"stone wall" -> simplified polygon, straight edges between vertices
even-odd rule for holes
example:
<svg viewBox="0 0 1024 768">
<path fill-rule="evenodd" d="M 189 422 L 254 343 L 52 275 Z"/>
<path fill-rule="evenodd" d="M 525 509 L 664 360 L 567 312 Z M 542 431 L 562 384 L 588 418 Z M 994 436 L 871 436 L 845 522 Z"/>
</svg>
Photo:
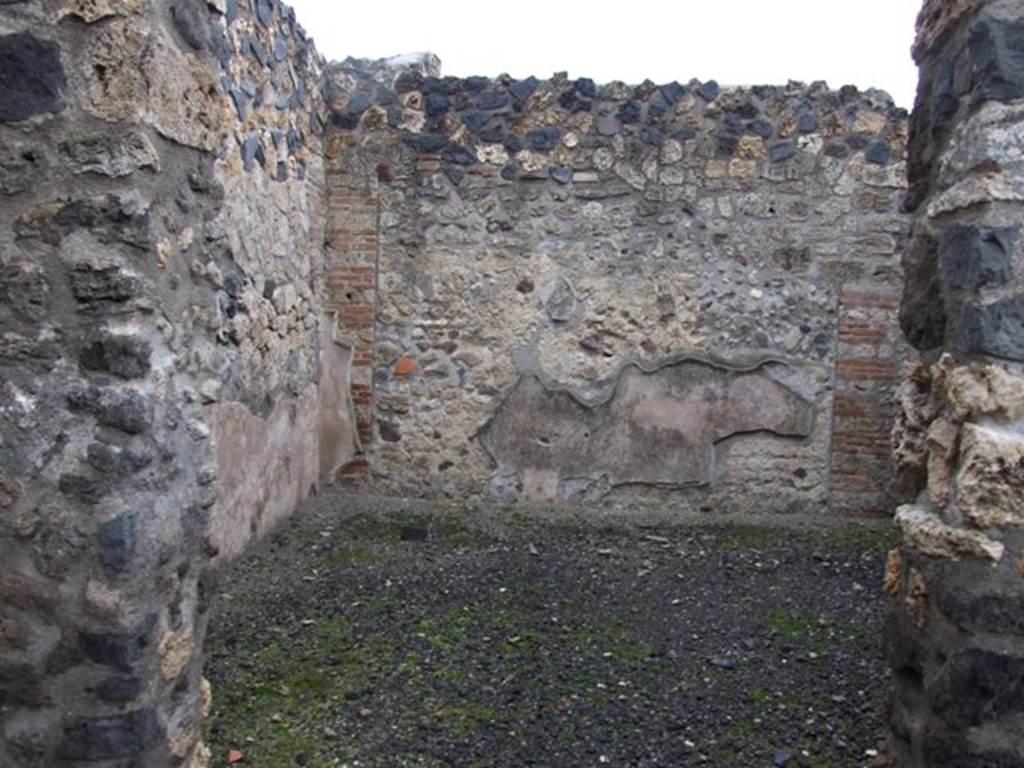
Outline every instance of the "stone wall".
<svg viewBox="0 0 1024 768">
<path fill-rule="evenodd" d="M 996 0 L 989 2 L 928 2 L 921 13 L 915 55 L 922 71 L 910 136 L 908 207 L 914 212 L 913 235 L 906 259 L 906 288 L 900 316 L 908 339 L 922 352 L 921 361 L 907 368 L 900 392 L 901 409 L 894 433 L 895 461 L 904 485 L 918 498 L 896 514 L 906 540 L 890 557 L 885 584 L 895 600 L 886 632 L 887 653 L 897 681 L 890 716 L 897 765 L 993 768 L 1024 765 L 1024 451 L 1024 333 L 1021 224 L 1024 205 L 1024 10 L 1019 2 Z"/>
<path fill-rule="evenodd" d="M 333 294 L 362 369 L 353 381 L 361 440 L 359 457 L 343 472 L 387 493 L 541 501 L 670 501 L 681 508 L 765 510 L 887 514 L 891 504 L 889 445 L 892 388 L 903 352 L 896 316 L 905 221 L 898 208 L 905 189 L 906 116 L 884 94 L 793 83 L 785 87 L 721 88 L 714 82 L 599 86 L 587 79 L 440 78 L 428 65 L 411 71 L 351 60 L 330 70 L 328 157 Z"/>
<path fill-rule="evenodd" d="M 321 62 L 290 11 L 273 0 L 202 2 L 198 0 L 9 0 L 0 5 L 0 519 L 0 763 L 6 766 L 100 765 L 204 765 L 207 755 L 198 743 L 202 711 L 210 695 L 201 678 L 200 649 L 212 590 L 211 561 L 233 555 L 306 496 L 319 479 L 323 202 Z M 346 414 L 326 412 L 336 445 L 346 443 Z M 344 367 L 330 362 L 330 374 L 344 378 Z"/>
</svg>

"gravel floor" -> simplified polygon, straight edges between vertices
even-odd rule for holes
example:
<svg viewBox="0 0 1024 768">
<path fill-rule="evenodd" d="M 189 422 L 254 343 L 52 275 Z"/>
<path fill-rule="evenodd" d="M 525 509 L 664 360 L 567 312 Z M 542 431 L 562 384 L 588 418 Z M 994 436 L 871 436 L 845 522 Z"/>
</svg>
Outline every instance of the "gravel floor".
<svg viewBox="0 0 1024 768">
<path fill-rule="evenodd" d="M 207 735 L 216 765 L 289 766 L 804 766 L 815 768 L 870 765 L 884 733 L 882 717 L 889 681 L 879 645 L 886 604 L 879 585 L 885 552 L 896 536 L 889 525 L 833 525 L 824 529 L 787 516 L 768 527 L 746 521 L 673 521 L 622 517 L 583 521 L 553 511 L 441 508 L 420 502 L 329 494 L 306 506 L 286 528 L 224 574 L 207 645 L 207 671 L 216 699 Z"/>
</svg>

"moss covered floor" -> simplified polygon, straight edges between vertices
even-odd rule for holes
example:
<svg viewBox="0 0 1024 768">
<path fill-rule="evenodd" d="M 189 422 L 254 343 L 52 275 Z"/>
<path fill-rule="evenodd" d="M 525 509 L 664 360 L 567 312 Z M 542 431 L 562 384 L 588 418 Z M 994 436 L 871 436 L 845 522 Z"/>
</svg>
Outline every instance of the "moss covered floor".
<svg viewBox="0 0 1024 768">
<path fill-rule="evenodd" d="M 895 536 L 885 523 L 818 526 L 790 517 L 761 522 L 658 519 L 624 516 L 589 519 L 554 510 L 474 509 L 359 496 L 327 495 L 306 506 L 287 527 L 223 574 L 207 647 L 207 670 L 216 700 L 206 735 L 217 767 L 243 756 L 242 765 L 284 768 L 291 766 L 690 766 L 809 766 L 816 768 L 869 765 L 884 731 L 882 717 L 889 682 L 879 643 L 885 608 L 880 583 L 885 553 Z"/>
</svg>

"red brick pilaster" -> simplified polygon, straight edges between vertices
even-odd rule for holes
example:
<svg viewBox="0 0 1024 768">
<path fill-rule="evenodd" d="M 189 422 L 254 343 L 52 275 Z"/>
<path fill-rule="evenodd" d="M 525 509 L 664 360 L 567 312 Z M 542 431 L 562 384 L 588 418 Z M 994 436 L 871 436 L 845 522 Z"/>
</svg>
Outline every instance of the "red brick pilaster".
<svg viewBox="0 0 1024 768">
<path fill-rule="evenodd" d="M 352 347 L 351 394 L 361 455 L 340 471 L 338 480 L 351 482 L 366 479 L 369 469 L 365 454 L 373 435 L 373 365 L 379 246 L 378 227 L 378 197 L 372 189 L 351 187 L 348 178 L 341 174 L 328 174 L 327 276 L 326 281 L 327 310 L 336 314 L 338 328 L 338 339 Z"/>
<path fill-rule="evenodd" d="M 898 374 L 895 346 L 899 343 L 898 309 L 900 297 L 891 293 L 843 290 L 839 300 L 835 395 L 833 417 L 831 495 L 833 512 L 856 516 L 887 516 L 890 512 L 887 491 L 892 475 L 890 456 L 890 432 L 894 416 L 893 394 Z"/>
</svg>

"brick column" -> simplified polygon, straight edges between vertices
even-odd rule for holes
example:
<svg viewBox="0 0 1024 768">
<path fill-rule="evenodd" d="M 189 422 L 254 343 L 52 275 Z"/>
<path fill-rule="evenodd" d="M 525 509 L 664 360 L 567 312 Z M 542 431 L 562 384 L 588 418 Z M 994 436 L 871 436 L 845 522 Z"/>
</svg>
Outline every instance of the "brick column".
<svg viewBox="0 0 1024 768">
<path fill-rule="evenodd" d="M 838 320 L 838 337 L 832 454 L 832 480 L 831 495 L 834 513 L 855 516 L 889 516 L 888 489 L 892 475 L 890 457 L 890 435 L 893 416 L 892 394 L 897 374 L 893 343 L 899 332 L 897 314 L 899 299 L 897 295 L 877 290 L 850 290 L 840 293 Z"/>
<path fill-rule="evenodd" d="M 374 190 L 364 187 L 353 187 L 347 175 L 338 172 L 328 174 L 328 202 L 326 304 L 327 311 L 336 314 L 338 342 L 350 345 L 353 351 L 350 386 L 359 445 L 359 456 L 340 470 L 339 480 L 351 482 L 367 478 L 369 467 L 365 454 L 373 435 L 373 358 L 379 246 L 378 231 L 378 198 Z"/>
</svg>

